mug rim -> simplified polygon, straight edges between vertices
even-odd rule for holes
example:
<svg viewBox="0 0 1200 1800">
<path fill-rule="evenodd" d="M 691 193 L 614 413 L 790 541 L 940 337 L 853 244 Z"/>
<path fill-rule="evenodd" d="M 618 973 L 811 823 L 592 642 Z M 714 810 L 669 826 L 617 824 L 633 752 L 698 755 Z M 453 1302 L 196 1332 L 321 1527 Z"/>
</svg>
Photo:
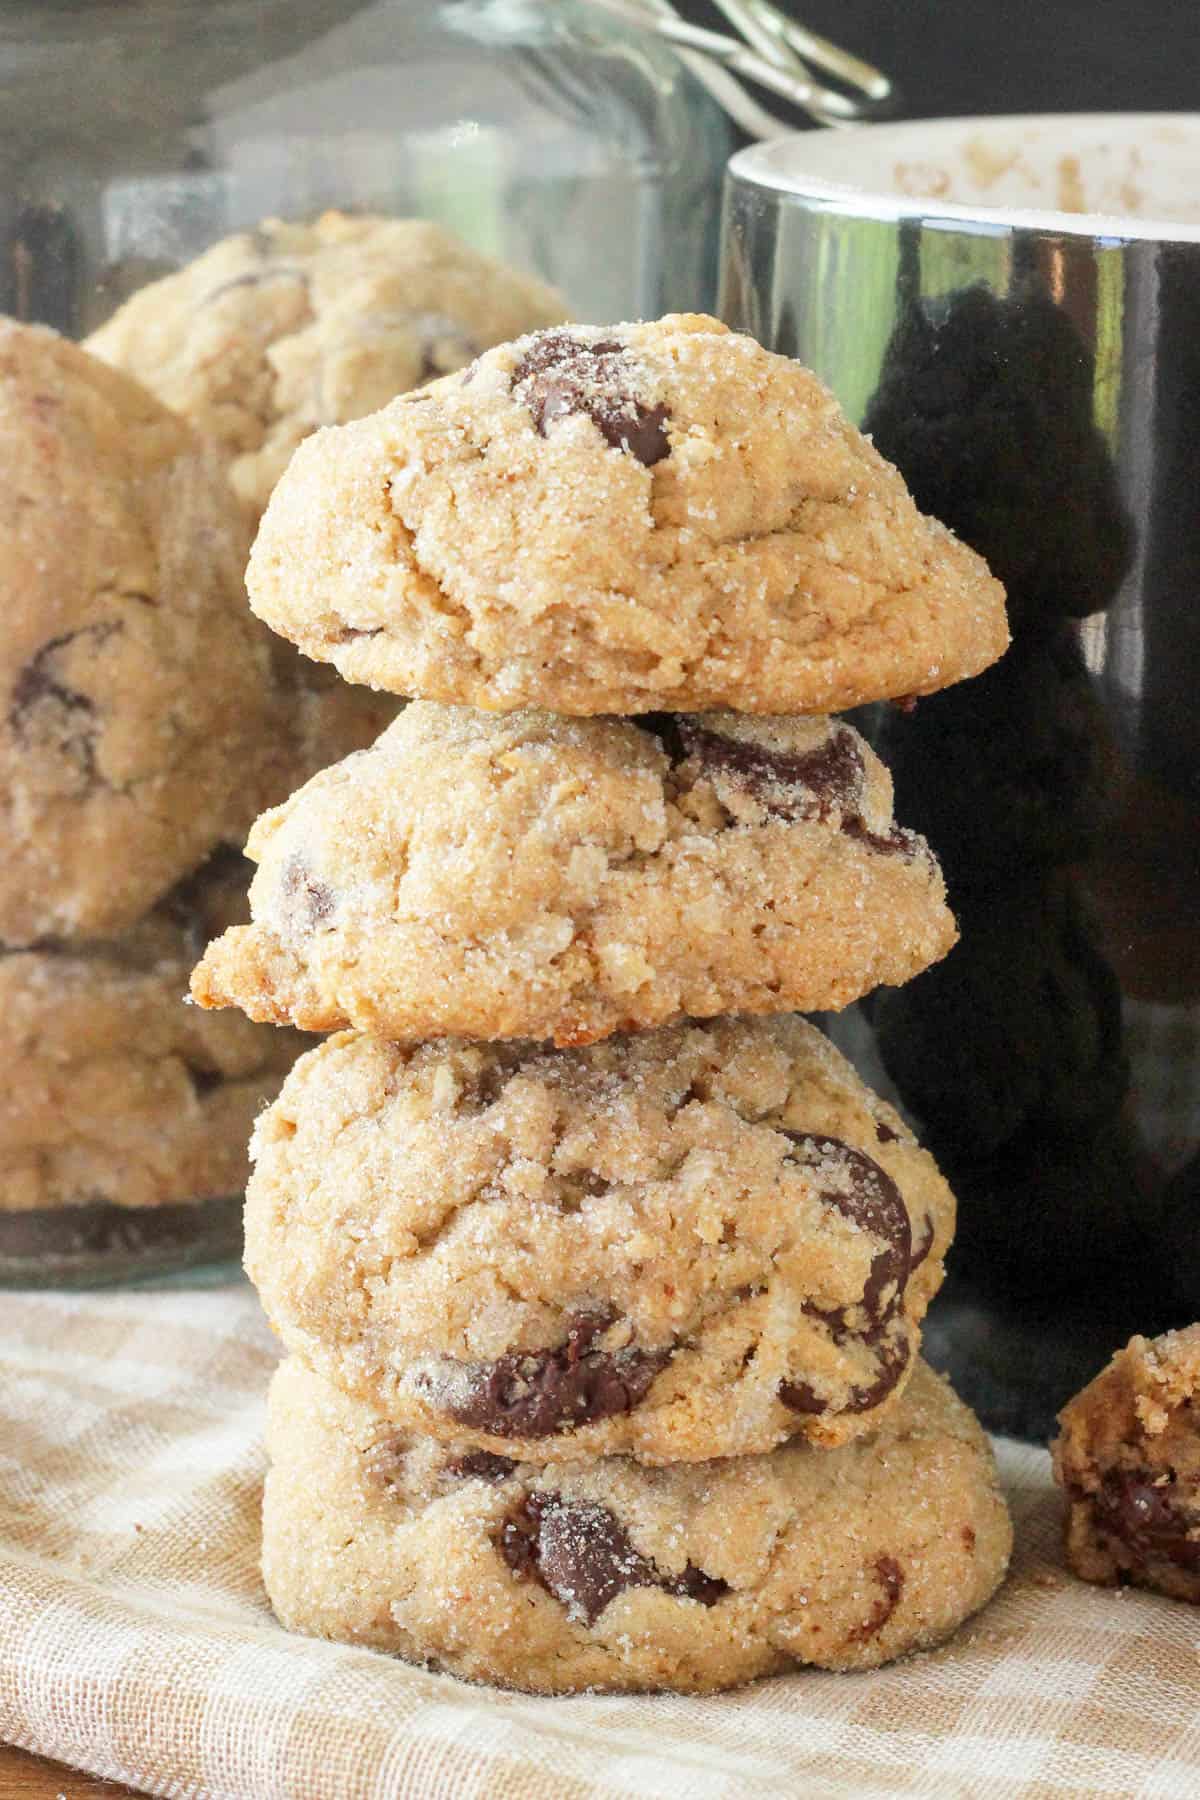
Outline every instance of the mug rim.
<svg viewBox="0 0 1200 1800">
<path fill-rule="evenodd" d="M 1200 245 L 1200 225 L 1166 217 L 1008 205 L 985 206 L 947 200 L 938 195 L 889 191 L 883 184 L 836 179 L 824 173 L 805 170 L 806 154 L 819 143 L 822 150 L 834 139 L 843 144 L 870 142 L 882 152 L 920 149 L 927 154 L 965 130 L 1020 134 L 1043 129 L 1084 138 L 1099 131 L 1128 137 L 1165 128 L 1192 135 L 1200 154 L 1200 112 L 1117 113 L 970 115 L 799 131 L 747 146 L 729 158 L 727 181 L 821 211 L 885 223 L 932 222 L 1002 235 L 1021 229 L 1112 243 L 1150 241 Z"/>
</svg>

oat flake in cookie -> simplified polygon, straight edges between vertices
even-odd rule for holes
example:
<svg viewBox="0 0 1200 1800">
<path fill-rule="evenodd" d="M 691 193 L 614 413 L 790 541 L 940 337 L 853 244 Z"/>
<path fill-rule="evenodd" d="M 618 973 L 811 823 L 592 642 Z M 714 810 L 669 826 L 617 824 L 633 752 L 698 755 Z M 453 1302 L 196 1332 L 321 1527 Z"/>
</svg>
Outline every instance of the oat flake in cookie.
<svg viewBox="0 0 1200 1800">
<path fill-rule="evenodd" d="M 920 1320 L 939 1285 L 954 1218 L 954 1198 L 928 1155 L 815 1028 L 793 1015 L 677 1027 L 571 1050 L 442 1042 L 407 1050 L 381 1039 L 345 1033 L 301 1059 L 255 1133 L 246 1220 L 247 1269 L 282 1340 L 331 1380 L 403 1427 L 529 1461 L 576 1461 L 625 1452 L 652 1464 L 764 1452 L 794 1436 L 831 1446 L 875 1429 L 899 1400 L 917 1357 Z"/>
<path fill-rule="evenodd" d="M 1060 1414 L 1060 1434 L 1053 1448 L 1055 1472 L 1067 1499 L 1066 1548 L 1070 1566 L 1083 1579 L 1104 1584 L 1131 1583 L 1200 1605 L 1200 1324 L 1149 1340 L 1137 1335 Z"/>
<path fill-rule="evenodd" d="M 268 1437 L 271 1464 L 264 1499 L 264 1580 L 276 1613 L 291 1630 L 385 1650 L 474 1679 L 547 1694 L 606 1689 L 708 1692 L 807 1664 L 836 1669 L 864 1669 L 941 1641 L 990 1598 L 1006 1569 L 1012 1534 L 986 1438 L 949 1386 L 920 1363 L 904 1396 L 876 1436 L 828 1452 L 797 1444 L 766 1455 L 651 1470 L 616 1456 L 586 1466 L 532 1465 L 403 1433 L 290 1358 L 273 1378 Z"/>
<path fill-rule="evenodd" d="M 6 476 L 0 490 L 0 808 L 5 854 L 0 880 L 0 945 L 19 948 L 53 938 L 107 937 L 127 929 L 219 843 L 240 839 L 265 795 L 279 713 L 266 645 L 245 603 L 242 578 L 250 531 L 228 489 L 218 456 L 137 383 L 45 329 L 0 321 L 0 451 Z"/>
<path fill-rule="evenodd" d="M 302 446 L 270 501 L 247 576 L 258 614 L 312 657 L 333 662 L 347 678 L 408 695 L 505 711 L 531 705 L 574 715 L 725 708 L 769 715 L 834 711 L 869 700 L 930 692 L 987 667 L 1007 646 L 1003 591 L 974 552 L 916 509 L 899 475 L 848 422 L 811 372 L 702 316 L 682 315 L 642 324 L 552 329 L 491 350 L 463 371 Z"/>
<path fill-rule="evenodd" d="M 298 443 L 316 428 L 356 418 L 388 403 L 394 396 L 459 368 L 492 344 L 564 317 L 563 299 L 546 285 L 488 258 L 431 222 L 328 212 L 309 224 L 267 220 L 257 229 L 222 240 L 184 269 L 142 289 L 87 341 L 88 350 L 131 373 L 229 453 L 232 485 L 259 514 Z"/>
<path fill-rule="evenodd" d="M 444 1035 L 582 1042 L 687 1016 L 840 1008 L 880 983 L 901 983 L 947 952 L 955 937 L 939 869 L 923 839 L 894 825 L 889 774 L 850 725 L 823 717 L 754 720 L 730 714 L 571 721 L 540 712 L 497 716 L 418 701 L 366 752 L 325 771 L 254 827 L 248 852 L 260 864 L 251 891 L 253 921 L 211 946 L 192 983 L 202 1005 L 238 1005 L 253 1017 L 323 1031 L 348 1024 L 404 1041 Z"/>
</svg>

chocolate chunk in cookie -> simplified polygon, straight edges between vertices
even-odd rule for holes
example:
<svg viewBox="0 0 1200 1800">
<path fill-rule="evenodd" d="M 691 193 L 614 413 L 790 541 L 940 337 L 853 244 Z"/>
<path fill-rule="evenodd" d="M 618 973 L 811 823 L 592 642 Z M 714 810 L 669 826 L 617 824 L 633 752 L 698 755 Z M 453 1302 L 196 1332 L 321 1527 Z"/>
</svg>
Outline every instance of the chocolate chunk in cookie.
<svg viewBox="0 0 1200 1800">
<path fill-rule="evenodd" d="M 874 1256 L 861 1302 L 869 1323 L 865 1338 L 874 1342 L 898 1308 L 911 1267 L 912 1239 L 910 1218 L 897 1185 L 882 1167 L 868 1155 L 836 1138 L 784 1129 L 793 1146 L 788 1158 L 812 1172 L 822 1200 L 886 1246 Z M 838 1314 L 839 1330 L 847 1331 L 844 1312 Z"/>
<path fill-rule="evenodd" d="M 657 1587 L 670 1594 L 712 1607 L 728 1590 L 728 1584 L 689 1563 L 678 1576 L 666 1576 L 635 1549 L 624 1527 L 608 1508 L 592 1503 L 565 1500 L 561 1494 L 534 1490 L 504 1522 L 496 1544 L 504 1560 L 516 1575 L 535 1578 L 574 1615 L 592 1625 L 616 1596 L 637 1587 Z"/>
<path fill-rule="evenodd" d="M 293 854 L 284 867 L 280 883 L 286 913 L 290 922 L 303 933 L 310 934 L 333 915 L 335 900 L 332 888 L 315 877 L 301 856 Z"/>
<path fill-rule="evenodd" d="M 500 1437 L 537 1438 L 627 1412 L 639 1403 L 670 1358 L 670 1350 L 648 1351 L 629 1346 L 612 1352 L 594 1344 L 614 1323 L 614 1313 L 579 1313 L 570 1320 L 563 1345 L 535 1353 L 513 1352 L 469 1372 L 461 1397 L 443 1399 L 443 1409 L 459 1423 Z"/>
<path fill-rule="evenodd" d="M 30 752 L 57 755 L 74 764 L 85 786 L 97 780 L 96 746 L 100 728 L 95 700 L 69 680 L 61 666 L 69 649 L 74 662 L 90 643 L 102 643 L 121 627 L 119 620 L 62 633 L 43 644 L 18 672 L 11 691 L 8 720 L 15 741 Z"/>
<path fill-rule="evenodd" d="M 512 1474 L 517 1465 L 512 1459 L 483 1450 L 473 1450 L 451 1458 L 445 1465 L 446 1473 L 457 1479 L 476 1479 L 491 1483 L 502 1483 Z"/>
<path fill-rule="evenodd" d="M 645 405 L 632 390 L 635 378 L 622 342 L 564 329 L 536 333 L 512 372 L 513 391 L 529 410 L 539 434 L 545 437 L 554 421 L 577 414 L 587 415 L 610 446 L 627 451 L 644 466 L 650 468 L 670 454 L 670 441 L 664 426 L 670 415 L 665 404 Z"/>
</svg>

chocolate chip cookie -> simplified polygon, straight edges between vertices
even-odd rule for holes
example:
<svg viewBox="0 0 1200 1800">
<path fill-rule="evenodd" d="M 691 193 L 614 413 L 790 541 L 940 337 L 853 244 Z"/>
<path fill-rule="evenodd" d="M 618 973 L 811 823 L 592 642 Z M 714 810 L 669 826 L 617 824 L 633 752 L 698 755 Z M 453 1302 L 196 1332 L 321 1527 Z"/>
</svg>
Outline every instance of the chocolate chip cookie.
<svg viewBox="0 0 1200 1800">
<path fill-rule="evenodd" d="M 572 1050 L 443 1042 L 407 1049 L 378 1038 L 344 1033 L 302 1059 L 255 1130 L 246 1222 L 248 1271 L 284 1344 L 401 1426 L 536 1462 L 629 1452 L 651 1463 L 763 1452 L 797 1434 L 830 1446 L 875 1428 L 901 1394 L 919 1346 L 919 1322 L 939 1285 L 955 1201 L 929 1155 L 816 1029 L 794 1015 L 676 1027 Z"/>
<path fill-rule="evenodd" d="M 832 711 L 874 699 L 933 691 L 988 666 L 1008 643 L 1002 590 L 979 557 L 915 507 L 900 476 L 845 419 L 829 392 L 805 369 L 700 315 L 641 324 L 549 330 L 491 350 L 461 372 L 302 446 L 267 510 L 247 576 L 252 603 L 262 618 L 314 658 L 333 662 L 346 677 L 404 694 L 506 710 L 535 704 L 566 715 L 726 708 L 776 714 Z"/>
<path fill-rule="evenodd" d="M 827 1453 L 797 1444 L 764 1455 L 652 1470 L 616 1456 L 586 1466 L 533 1464 L 401 1433 L 290 1358 L 273 1378 L 268 1443 L 272 1461 L 264 1501 L 264 1578 L 274 1609 L 288 1629 L 385 1650 L 477 1680 L 544 1693 L 608 1690 L 712 1691 L 806 1664 L 835 1669 L 864 1669 L 941 1641 L 991 1597 L 1006 1570 L 1012 1533 L 988 1444 L 978 1424 L 945 1383 L 920 1363 L 902 1400 L 876 1436 Z"/>
<path fill-rule="evenodd" d="M 1067 1498 L 1066 1551 L 1071 1566 L 1082 1579 L 1109 1585 L 1128 1582 L 1200 1605 L 1200 1324 L 1150 1340 L 1137 1335 L 1060 1414 L 1060 1436 L 1053 1447 L 1055 1473 Z"/>
<path fill-rule="evenodd" d="M 268 220 L 256 229 L 222 240 L 181 271 L 144 287 L 86 342 L 91 353 L 131 373 L 228 453 L 236 492 L 259 514 L 298 443 L 314 429 L 371 413 L 398 394 L 467 364 L 485 347 L 565 317 L 562 298 L 543 283 L 500 265 L 429 221 L 327 213 L 309 224 Z"/>
<path fill-rule="evenodd" d="M 246 1142 L 259 1109 L 273 1097 L 304 1039 L 255 1026 L 235 1015 L 211 1017 L 181 1003 L 190 962 L 209 935 L 244 907 L 245 871 L 237 852 L 225 852 L 171 893 L 152 913 L 121 937 L 105 942 L 44 943 L 36 949 L 0 953 L 0 1215 L 48 1209 L 155 1208 L 242 1192 L 247 1174 Z"/>
<path fill-rule="evenodd" d="M 325 1031 L 347 1024 L 406 1041 L 444 1034 L 579 1043 L 689 1015 L 839 1008 L 880 982 L 901 983 L 947 951 L 955 937 L 939 870 L 923 840 L 894 825 L 888 772 L 850 725 L 823 717 L 757 720 L 727 714 L 569 720 L 538 712 L 497 716 L 418 701 L 368 751 L 324 772 L 254 828 L 248 852 L 260 864 L 250 893 L 254 922 L 215 943 L 194 976 L 193 992 L 203 1005 L 238 1004 L 253 1017 Z"/>
<path fill-rule="evenodd" d="M 222 841 L 240 840 L 266 792 L 281 790 L 267 778 L 281 719 L 265 639 L 246 607 L 242 578 L 250 531 L 224 480 L 219 457 L 141 386 L 46 329 L 0 322 L 0 452 L 6 472 L 0 499 L 0 811 L 6 856 L 0 878 L 0 944 L 18 948 L 48 938 L 110 936 L 124 931 Z"/>
</svg>

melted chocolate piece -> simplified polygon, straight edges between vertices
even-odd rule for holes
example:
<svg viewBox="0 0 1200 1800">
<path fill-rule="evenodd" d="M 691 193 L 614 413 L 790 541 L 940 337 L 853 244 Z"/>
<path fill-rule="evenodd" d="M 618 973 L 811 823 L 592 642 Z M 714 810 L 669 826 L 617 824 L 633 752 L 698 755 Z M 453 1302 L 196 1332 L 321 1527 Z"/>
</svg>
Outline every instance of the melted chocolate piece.
<svg viewBox="0 0 1200 1800">
<path fill-rule="evenodd" d="M 1162 1560 L 1189 1572 L 1200 1573 L 1200 1510 L 1181 1502 L 1173 1480 L 1158 1484 L 1150 1471 L 1113 1470 L 1105 1474 L 1099 1491 L 1091 1497 L 1097 1520 L 1101 1528 L 1124 1544 L 1141 1564 Z"/>
<path fill-rule="evenodd" d="M 882 854 L 918 855 L 919 841 L 915 834 L 894 826 L 887 835 L 870 832 L 860 814 L 865 784 L 865 766 L 857 737 L 850 727 L 835 723 L 824 743 L 809 751 L 789 753 L 718 733 L 686 716 L 650 712 L 636 722 L 657 738 L 675 768 L 692 759 L 703 776 L 721 772 L 732 777 L 761 805 L 770 819 L 828 821 L 836 812 L 842 832 Z"/>
<path fill-rule="evenodd" d="M 502 1437 L 537 1438 L 633 1410 L 670 1358 L 670 1350 L 646 1351 L 631 1347 L 613 1352 L 591 1348 L 593 1341 L 614 1322 L 612 1313 L 580 1313 L 569 1322 L 565 1343 L 543 1351 L 508 1353 L 492 1363 L 474 1366 L 465 1397 L 457 1401 L 437 1400 L 439 1408 L 464 1425 Z"/>
<path fill-rule="evenodd" d="M 825 742 L 810 751 L 786 754 L 746 740 L 725 736 L 682 717 L 678 722 L 679 735 L 689 755 L 694 756 L 705 770 L 722 770 L 734 774 L 771 816 L 786 819 L 829 818 L 834 811 L 857 818 L 862 798 L 865 768 L 855 735 L 849 728 L 835 724 Z"/>
<path fill-rule="evenodd" d="M 458 1478 L 475 1478 L 491 1483 L 500 1483 L 509 1477 L 517 1465 L 514 1460 L 485 1450 L 473 1450 L 450 1460 L 445 1465 L 445 1473 Z"/>
<path fill-rule="evenodd" d="M 890 1175 L 867 1154 L 835 1138 L 783 1130 L 794 1147 L 786 1158 L 812 1171 L 820 1198 L 859 1228 L 883 1240 L 886 1247 L 873 1258 L 861 1303 L 872 1324 L 864 1341 L 877 1342 L 901 1302 L 911 1265 L 912 1249 L 911 1222 L 900 1191 Z M 832 1163 L 845 1173 L 846 1179 L 823 1187 L 819 1180 L 820 1170 Z M 841 1310 L 820 1316 L 827 1317 L 837 1332 L 848 1333 Z M 891 1298 L 885 1303 L 882 1295 L 891 1287 Z"/>
<path fill-rule="evenodd" d="M 894 1558 L 885 1555 L 878 1558 L 874 1565 L 874 1572 L 883 1592 L 874 1604 L 870 1617 L 850 1635 L 856 1641 L 863 1642 L 878 1634 L 893 1614 L 902 1594 L 904 1583 L 903 1569 Z"/>
<path fill-rule="evenodd" d="M 790 1410 L 803 1415 L 819 1416 L 831 1410 L 828 1401 L 816 1393 L 810 1384 L 799 1380 L 785 1380 L 778 1385 L 778 1399 Z"/>
<path fill-rule="evenodd" d="M 866 1386 L 853 1388 L 844 1404 L 835 1409 L 803 1379 L 781 1382 L 777 1395 L 785 1406 L 799 1414 L 860 1413 L 876 1407 L 896 1386 L 910 1361 L 911 1349 L 906 1338 L 885 1340 L 885 1334 L 901 1304 L 913 1261 L 911 1222 L 900 1191 L 890 1176 L 870 1156 L 839 1139 L 783 1130 L 794 1146 L 787 1157 L 812 1171 L 820 1198 L 862 1229 L 884 1240 L 885 1248 L 874 1256 L 861 1301 L 869 1323 L 865 1332 L 852 1332 L 845 1308 L 823 1309 L 806 1302 L 803 1311 L 826 1322 L 837 1344 L 853 1338 L 869 1346 L 879 1345 L 876 1379 Z M 831 1163 L 846 1172 L 844 1182 L 822 1186 L 819 1181 L 820 1170 Z"/>
<path fill-rule="evenodd" d="M 876 1135 L 879 1142 L 884 1143 L 901 1141 L 898 1133 L 883 1121 L 876 1121 Z"/>
<path fill-rule="evenodd" d="M 24 749 L 49 739 L 63 755 L 74 761 L 89 784 L 97 779 L 95 748 L 99 727 L 96 704 L 89 695 L 68 685 L 55 671 L 55 660 L 59 653 L 80 639 L 92 639 L 97 647 L 121 627 L 118 622 L 83 627 L 48 640 L 21 670 L 13 686 L 8 713 L 9 726 Z"/>
<path fill-rule="evenodd" d="M 318 880 L 300 857 L 293 855 L 284 866 L 281 881 L 281 889 L 287 913 L 304 929 L 311 932 L 321 923 L 330 917 L 334 909 L 334 895 L 328 885 Z"/>
<path fill-rule="evenodd" d="M 833 1411 L 837 1414 L 857 1414 L 874 1409 L 893 1391 L 907 1368 L 911 1355 L 911 1348 L 906 1338 L 884 1344 L 879 1351 L 876 1379 L 866 1387 L 852 1388 L 845 1404 L 835 1409 L 807 1383 L 797 1380 L 782 1381 L 777 1391 L 779 1400 L 792 1411 L 806 1415 L 819 1415 Z"/>
<path fill-rule="evenodd" d="M 875 1381 L 865 1387 L 854 1387 L 845 1406 L 840 1410 L 845 1413 L 857 1414 L 872 1410 L 893 1392 L 907 1369 L 912 1354 L 909 1339 L 903 1338 L 886 1343 L 881 1347 L 878 1359 L 878 1371 Z"/>
<path fill-rule="evenodd" d="M 528 1495 L 504 1523 L 496 1540 L 498 1549 L 511 1570 L 521 1578 L 538 1580 L 560 1603 L 592 1625 L 613 1599 L 632 1588 L 654 1586 L 669 1594 L 711 1607 L 728 1591 L 728 1584 L 689 1563 L 678 1576 L 665 1576 L 634 1548 L 623 1526 L 608 1508 L 593 1502 L 568 1500 L 558 1493 L 535 1492 Z"/>
<path fill-rule="evenodd" d="M 664 425 L 670 414 L 664 405 L 645 406 L 630 390 L 631 373 L 623 346 L 615 340 L 585 340 L 564 329 L 538 333 L 512 374 L 512 389 L 529 411 L 539 434 L 544 437 L 554 420 L 581 413 L 590 418 L 610 446 L 628 451 L 645 467 L 652 467 L 671 453 Z"/>
</svg>

